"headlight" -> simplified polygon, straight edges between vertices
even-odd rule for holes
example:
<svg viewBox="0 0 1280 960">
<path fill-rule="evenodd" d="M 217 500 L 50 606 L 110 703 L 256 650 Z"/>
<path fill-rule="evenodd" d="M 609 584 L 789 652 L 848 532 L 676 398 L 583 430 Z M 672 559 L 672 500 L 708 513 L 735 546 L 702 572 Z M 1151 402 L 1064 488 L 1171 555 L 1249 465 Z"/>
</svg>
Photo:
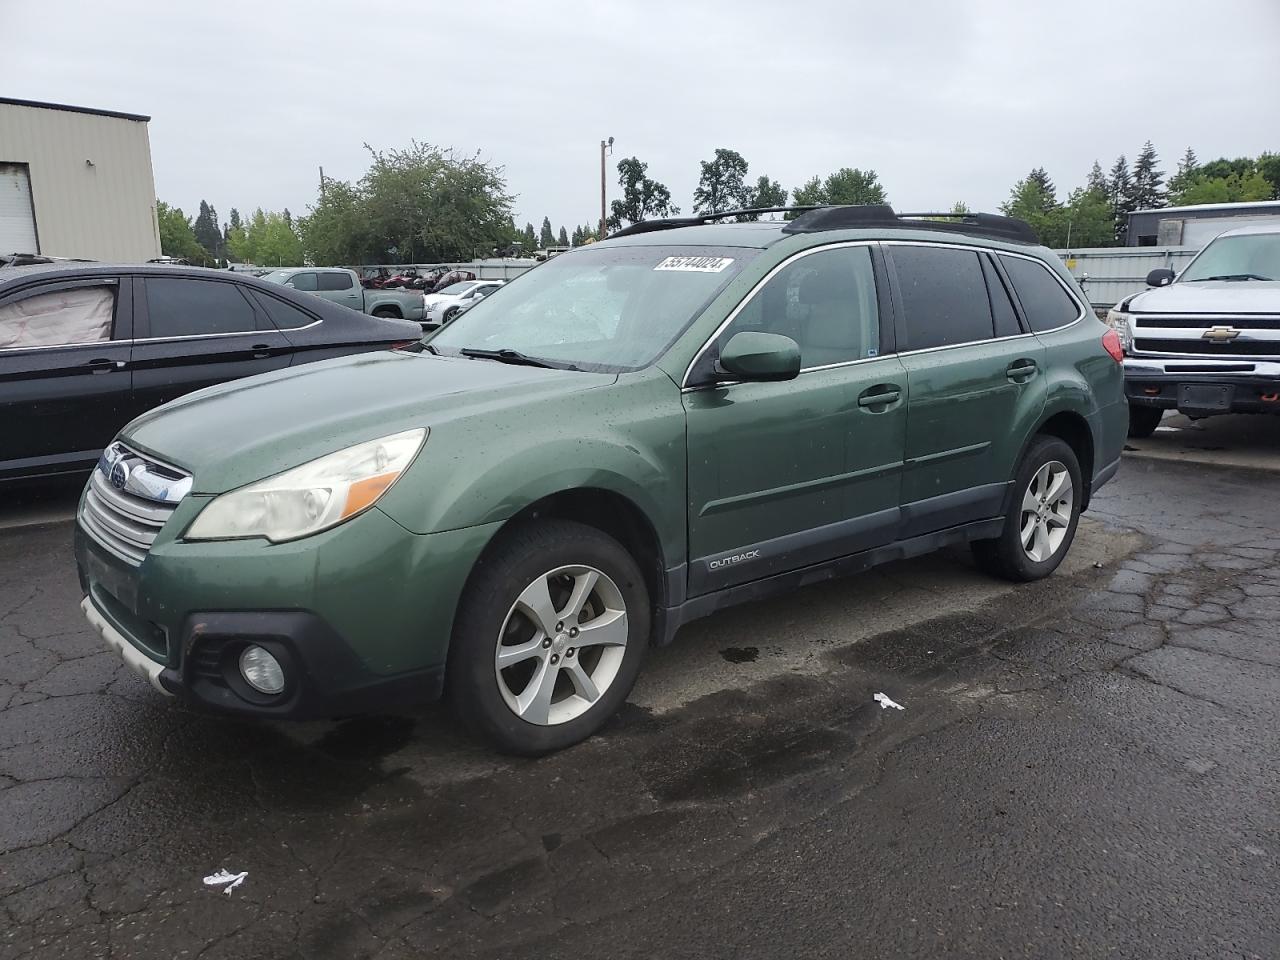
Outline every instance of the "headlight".
<svg viewBox="0 0 1280 960">
<path fill-rule="evenodd" d="M 415 429 L 349 447 L 262 481 L 218 496 L 200 513 L 185 535 L 186 540 L 265 538 L 273 543 L 293 540 L 325 530 L 358 515 L 378 501 L 408 467 L 426 439 L 427 429 Z"/>
<path fill-rule="evenodd" d="M 1107 313 L 1106 322 L 1116 331 L 1120 338 L 1122 346 L 1126 352 L 1130 352 L 1132 345 L 1132 333 L 1129 314 L 1112 307 Z"/>
</svg>

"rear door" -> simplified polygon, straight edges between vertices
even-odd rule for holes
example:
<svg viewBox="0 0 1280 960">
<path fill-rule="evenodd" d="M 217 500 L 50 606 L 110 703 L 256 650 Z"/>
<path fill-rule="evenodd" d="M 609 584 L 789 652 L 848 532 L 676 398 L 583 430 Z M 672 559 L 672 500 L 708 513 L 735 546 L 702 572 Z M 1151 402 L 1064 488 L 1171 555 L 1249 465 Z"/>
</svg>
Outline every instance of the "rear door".
<svg viewBox="0 0 1280 960">
<path fill-rule="evenodd" d="M 205 386 L 288 366 L 292 349 L 288 340 L 234 281 L 200 277 L 150 275 L 136 279 L 135 292 L 138 302 L 138 320 L 132 359 L 134 409 L 137 414 Z"/>
<path fill-rule="evenodd" d="M 780 266 L 741 306 L 692 367 L 683 397 L 687 419 L 690 564 L 689 593 L 696 595 L 846 555 L 893 541 L 898 527 L 899 490 L 906 426 L 907 376 L 892 352 L 893 332 L 889 324 L 883 267 L 874 244 L 846 244 L 806 251 Z M 802 371 L 793 381 L 766 383 L 705 382 L 719 350 L 736 332 L 765 331 L 792 337 L 800 347 Z"/>
<path fill-rule="evenodd" d="M 1045 402 L 1044 347 L 1018 320 L 1010 297 L 989 254 L 979 248 L 895 241 L 884 243 L 893 266 L 899 349 L 910 389 L 902 493 L 902 537 L 907 538 L 973 521 L 998 516 L 1022 446 L 1037 422 Z"/>
<path fill-rule="evenodd" d="M 89 465 L 130 417 L 130 340 L 132 328 L 131 286 L 119 276 L 53 280 L 0 296 L 0 476 L 54 472 Z"/>
</svg>

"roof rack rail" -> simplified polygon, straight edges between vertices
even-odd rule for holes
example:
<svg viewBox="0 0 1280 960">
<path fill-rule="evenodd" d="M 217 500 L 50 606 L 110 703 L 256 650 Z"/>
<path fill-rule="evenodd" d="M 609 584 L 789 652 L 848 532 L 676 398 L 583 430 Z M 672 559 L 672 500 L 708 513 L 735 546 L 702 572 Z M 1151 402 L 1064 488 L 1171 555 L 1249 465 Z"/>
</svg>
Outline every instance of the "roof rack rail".
<svg viewBox="0 0 1280 960">
<path fill-rule="evenodd" d="M 1039 239 L 1029 224 L 1019 219 L 984 213 L 896 213 L 888 204 L 829 206 L 813 210 L 789 222 L 782 228 L 785 233 L 805 233 L 876 226 L 937 230 L 1037 244 Z"/>
<path fill-rule="evenodd" d="M 685 217 L 640 221 L 609 235 L 608 239 L 676 228 L 709 224 L 723 219 L 745 215 L 759 215 L 769 213 L 803 213 L 819 209 L 818 205 L 803 205 L 756 208 L 745 208 Z"/>
<path fill-rule="evenodd" d="M 642 221 L 611 234 L 610 239 L 663 230 L 708 224 L 732 217 L 773 213 L 790 213 L 798 215 L 781 227 L 784 233 L 810 233 L 831 230 L 872 227 L 913 228 L 951 232 L 1039 245 L 1039 239 L 1029 224 L 1020 219 L 985 213 L 896 213 L 889 204 L 866 204 L 862 205 L 810 205 L 739 209 L 695 216 Z"/>
</svg>

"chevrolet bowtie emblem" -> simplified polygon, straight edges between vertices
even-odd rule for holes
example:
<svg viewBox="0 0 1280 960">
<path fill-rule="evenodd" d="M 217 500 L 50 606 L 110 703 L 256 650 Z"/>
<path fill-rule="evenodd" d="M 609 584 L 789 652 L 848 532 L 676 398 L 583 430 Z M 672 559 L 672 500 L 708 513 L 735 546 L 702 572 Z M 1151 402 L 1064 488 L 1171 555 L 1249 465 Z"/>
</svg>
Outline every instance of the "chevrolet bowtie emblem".
<svg viewBox="0 0 1280 960">
<path fill-rule="evenodd" d="M 1202 338 L 1215 343 L 1224 343 L 1235 339 L 1240 335 L 1240 331 L 1234 327 L 1218 325 L 1214 326 L 1207 330 L 1202 334 Z"/>
</svg>

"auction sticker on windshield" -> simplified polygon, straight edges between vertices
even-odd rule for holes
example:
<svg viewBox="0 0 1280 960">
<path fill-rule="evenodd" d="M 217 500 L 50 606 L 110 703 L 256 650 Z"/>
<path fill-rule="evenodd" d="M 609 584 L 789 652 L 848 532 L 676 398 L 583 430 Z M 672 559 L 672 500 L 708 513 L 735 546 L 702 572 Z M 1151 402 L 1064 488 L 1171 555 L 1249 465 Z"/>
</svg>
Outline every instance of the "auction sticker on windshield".
<svg viewBox="0 0 1280 960">
<path fill-rule="evenodd" d="M 653 269 L 659 271 L 677 271 L 719 273 L 733 263 L 733 258 L 689 256 L 671 256 L 662 261 Z"/>
</svg>

